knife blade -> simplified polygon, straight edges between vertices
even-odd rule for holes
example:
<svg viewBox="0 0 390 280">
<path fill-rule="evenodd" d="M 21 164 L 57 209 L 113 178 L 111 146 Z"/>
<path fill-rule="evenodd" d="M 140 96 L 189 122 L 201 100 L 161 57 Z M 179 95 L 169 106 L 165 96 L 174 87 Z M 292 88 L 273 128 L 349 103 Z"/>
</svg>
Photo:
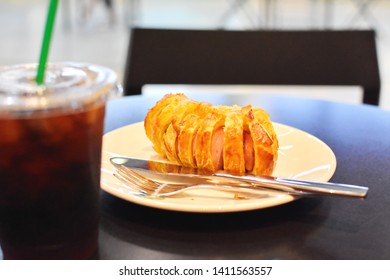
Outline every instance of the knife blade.
<svg viewBox="0 0 390 280">
<path fill-rule="evenodd" d="M 270 190 L 286 192 L 293 195 L 319 195 L 342 196 L 354 198 L 366 198 L 369 188 L 364 186 L 334 183 L 327 182 L 309 181 L 269 176 L 254 176 L 252 175 L 238 176 L 221 172 L 211 173 L 201 169 L 191 168 L 181 166 L 169 163 L 156 161 L 119 156 L 109 158 L 112 164 L 115 168 L 124 167 L 133 169 L 150 179 L 162 183 L 167 183 L 179 185 L 188 184 L 222 184 L 248 188 L 249 187 L 270 189 Z"/>
</svg>

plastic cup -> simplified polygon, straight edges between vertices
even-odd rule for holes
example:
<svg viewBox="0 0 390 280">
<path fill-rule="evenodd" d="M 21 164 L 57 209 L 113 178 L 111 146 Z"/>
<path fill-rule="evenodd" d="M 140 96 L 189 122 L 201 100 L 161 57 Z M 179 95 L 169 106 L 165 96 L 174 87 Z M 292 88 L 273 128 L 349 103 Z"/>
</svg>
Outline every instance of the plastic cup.
<svg viewBox="0 0 390 280">
<path fill-rule="evenodd" d="M 106 100 L 121 93 L 116 75 L 112 70 L 96 65 L 68 62 L 47 64 L 45 84 L 39 87 L 34 81 L 38 66 L 34 64 L 18 65 L 0 68 L 0 243 L 5 259 L 94 259 L 98 251 L 99 203 L 101 150 Z"/>
</svg>

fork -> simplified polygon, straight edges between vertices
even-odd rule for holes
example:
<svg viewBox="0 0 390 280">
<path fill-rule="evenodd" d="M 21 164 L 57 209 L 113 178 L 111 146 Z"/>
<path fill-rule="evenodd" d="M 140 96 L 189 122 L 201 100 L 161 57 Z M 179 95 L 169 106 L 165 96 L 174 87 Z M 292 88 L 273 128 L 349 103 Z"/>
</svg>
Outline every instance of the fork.
<svg viewBox="0 0 390 280">
<path fill-rule="evenodd" d="M 249 193 L 253 196 L 257 197 L 274 197 L 278 195 L 307 195 L 307 193 L 300 191 L 284 191 L 266 190 L 259 187 L 255 187 L 251 185 L 246 186 L 244 185 L 219 185 L 195 184 L 183 183 L 179 185 L 178 184 L 158 182 L 143 176 L 133 169 L 120 167 L 116 167 L 116 171 L 113 175 L 123 183 L 127 187 L 146 195 L 161 197 L 166 197 L 173 196 L 188 190 L 197 189 L 207 189 L 227 191 L 234 192 L 236 198 L 243 198 L 238 194 L 244 192 Z"/>
</svg>

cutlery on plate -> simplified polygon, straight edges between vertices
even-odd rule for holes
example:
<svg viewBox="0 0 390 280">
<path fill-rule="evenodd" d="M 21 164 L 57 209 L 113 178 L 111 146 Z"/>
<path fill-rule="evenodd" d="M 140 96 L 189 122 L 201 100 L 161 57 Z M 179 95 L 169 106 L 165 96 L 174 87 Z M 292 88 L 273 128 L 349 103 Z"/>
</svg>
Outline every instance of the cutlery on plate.
<svg viewBox="0 0 390 280">
<path fill-rule="evenodd" d="M 179 186 L 186 187 L 190 186 L 203 185 L 227 186 L 245 189 L 249 188 L 253 190 L 264 189 L 283 192 L 293 195 L 319 195 L 342 196 L 356 198 L 366 198 L 369 187 L 344 184 L 325 182 L 309 181 L 267 176 L 255 176 L 249 175 L 241 176 L 237 176 L 220 172 L 209 174 L 203 170 L 184 167 L 168 163 L 118 156 L 109 158 L 114 167 L 115 165 L 118 174 L 123 177 L 124 174 L 134 172 L 151 181 L 159 183 L 160 188 L 164 183 L 166 187 Z M 163 188 L 160 191 L 161 194 Z"/>
<path fill-rule="evenodd" d="M 129 168 L 122 166 L 118 166 L 114 176 L 122 182 L 125 187 L 137 192 L 153 196 L 164 197 L 174 196 L 185 191 L 197 189 L 208 189 L 225 191 L 234 193 L 234 197 L 239 198 L 247 198 L 246 195 L 250 194 L 250 197 L 257 198 L 275 197 L 276 195 L 271 192 L 258 187 L 251 186 L 247 186 L 219 185 L 191 184 L 179 185 L 175 184 L 158 182 L 143 176 L 135 169 Z M 277 191 L 277 195 L 282 192 Z"/>
</svg>

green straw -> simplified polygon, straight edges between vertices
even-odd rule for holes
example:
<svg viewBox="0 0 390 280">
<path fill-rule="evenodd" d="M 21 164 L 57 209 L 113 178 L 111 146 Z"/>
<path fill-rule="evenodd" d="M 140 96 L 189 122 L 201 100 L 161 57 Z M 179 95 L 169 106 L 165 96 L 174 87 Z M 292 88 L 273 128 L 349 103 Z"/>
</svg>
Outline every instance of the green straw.
<svg viewBox="0 0 390 280">
<path fill-rule="evenodd" d="M 50 2 L 47 16 L 44 34 L 41 50 L 38 68 L 37 73 L 36 81 L 38 85 L 42 85 L 44 81 L 45 71 L 48 56 L 49 48 L 51 40 L 56 14 L 58 4 L 58 0 L 50 0 Z"/>
</svg>

